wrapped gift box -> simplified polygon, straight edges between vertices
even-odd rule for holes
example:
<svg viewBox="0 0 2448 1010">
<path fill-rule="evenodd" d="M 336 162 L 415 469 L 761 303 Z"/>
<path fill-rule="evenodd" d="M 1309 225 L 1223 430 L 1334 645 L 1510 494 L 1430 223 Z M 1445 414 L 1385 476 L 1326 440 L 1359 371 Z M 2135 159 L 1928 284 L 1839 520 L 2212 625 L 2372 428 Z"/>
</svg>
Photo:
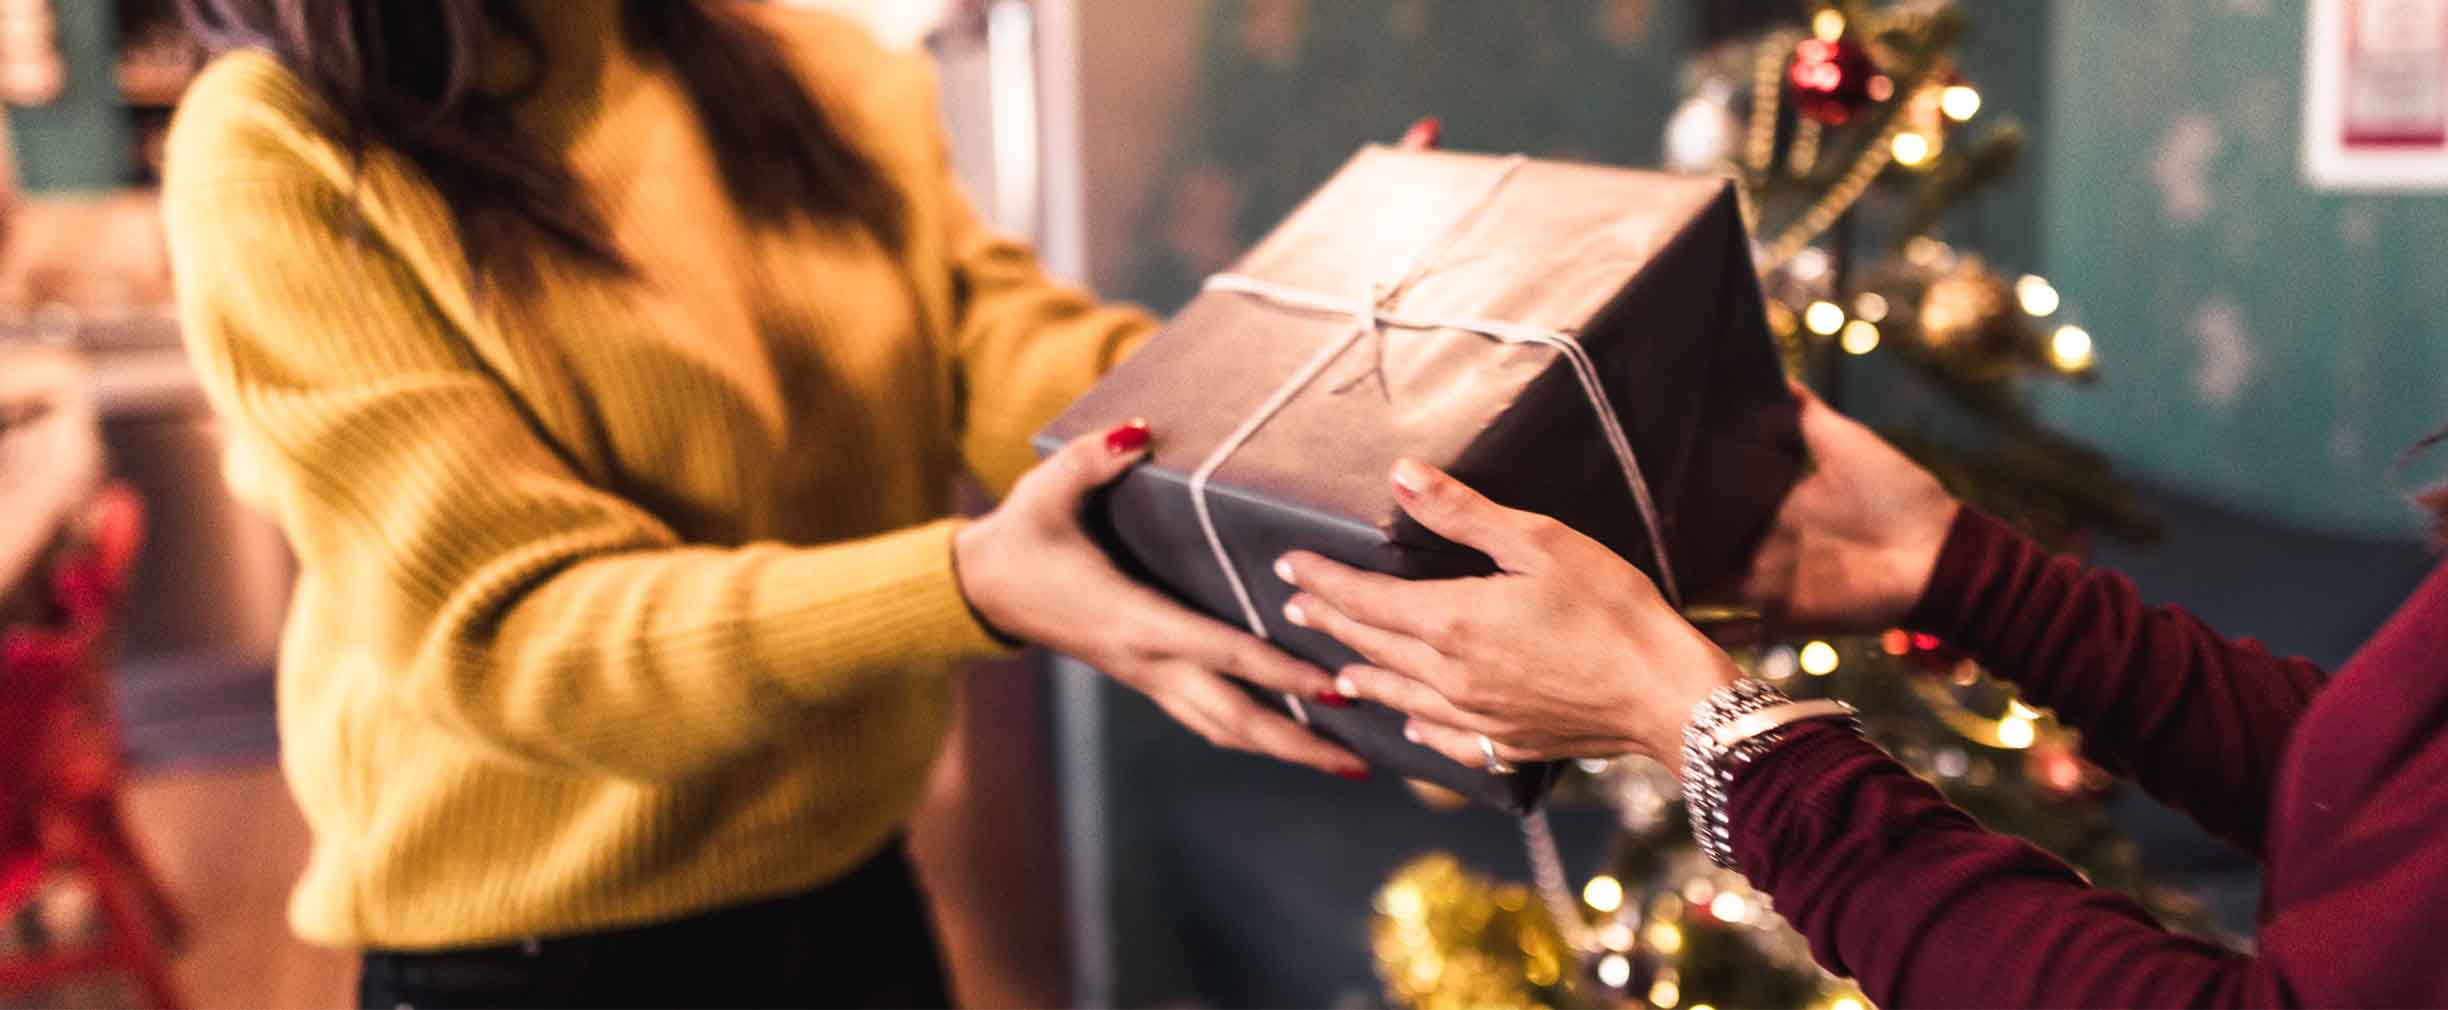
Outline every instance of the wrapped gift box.
<svg viewBox="0 0 2448 1010">
<path fill-rule="evenodd" d="M 1218 275 L 1167 327 L 1039 436 L 1041 451 L 1136 416 L 1150 420 L 1155 453 L 1094 501 L 1089 521 L 1124 567 L 1196 608 L 1239 626 L 1256 622 L 1268 639 L 1331 670 L 1358 658 L 1331 638 L 1285 623 L 1279 609 L 1293 591 L 1269 571 L 1279 554 L 1300 547 L 1364 568 L 1420 579 L 1486 574 L 1487 558 L 1433 535 L 1406 517 L 1390 494 L 1388 470 L 1402 456 L 1435 463 L 1501 503 L 1558 517 L 1640 566 L 1674 598 L 1726 587 L 1741 570 L 1803 464 L 1794 403 L 1782 382 L 1732 184 L 1723 180 L 1546 161 L 1371 147 L 1359 153 L 1227 273 Z M 1398 713 L 1364 704 L 1341 710 L 1265 694 L 1386 772 L 1438 783 L 1486 804 L 1526 811 L 1544 794 L 1555 769 L 1535 766 L 1507 776 L 1462 766 L 1402 739 Z"/>
</svg>

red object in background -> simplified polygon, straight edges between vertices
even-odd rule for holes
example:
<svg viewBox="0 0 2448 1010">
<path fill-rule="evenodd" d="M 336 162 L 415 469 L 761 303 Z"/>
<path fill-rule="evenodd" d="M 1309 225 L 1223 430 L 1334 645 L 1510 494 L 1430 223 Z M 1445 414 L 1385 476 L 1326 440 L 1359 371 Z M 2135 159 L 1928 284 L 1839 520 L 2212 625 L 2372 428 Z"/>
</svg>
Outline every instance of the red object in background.
<svg viewBox="0 0 2448 1010">
<path fill-rule="evenodd" d="M 1877 82 L 1883 78 L 1867 50 L 1857 43 L 1841 38 L 1834 41 L 1812 38 L 1799 43 L 1786 73 L 1797 109 L 1803 116 L 1826 126 L 1842 126 L 1865 107 L 1880 99 Z"/>
<path fill-rule="evenodd" d="M 112 486 L 98 496 L 88 515 L 92 542 L 52 572 L 52 595 L 61 617 L 57 626 L 0 628 L 0 918 L 12 916 L 39 898 L 45 877 L 56 870 L 80 873 L 94 888 L 105 929 L 96 943 L 0 955 L 0 993 L 24 993 L 93 974 L 125 973 L 135 979 L 152 1005 L 172 1008 L 182 1003 L 168 967 L 167 939 L 184 930 L 174 903 L 135 847 L 118 810 L 123 773 L 118 728 L 108 700 L 109 639 L 141 541 L 144 523 L 142 502 L 125 486 Z"/>
</svg>

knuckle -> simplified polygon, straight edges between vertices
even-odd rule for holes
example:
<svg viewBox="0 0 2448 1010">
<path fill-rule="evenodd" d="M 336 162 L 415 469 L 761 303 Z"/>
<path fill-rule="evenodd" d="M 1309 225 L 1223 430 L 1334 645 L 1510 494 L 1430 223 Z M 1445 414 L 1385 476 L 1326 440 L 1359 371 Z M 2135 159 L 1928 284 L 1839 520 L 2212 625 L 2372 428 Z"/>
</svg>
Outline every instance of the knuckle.
<svg viewBox="0 0 2448 1010">
<path fill-rule="evenodd" d="M 1534 550 L 1551 555 L 1567 550 L 1577 535 L 1563 523 L 1550 517 L 1531 515 L 1523 520 L 1523 538 Z"/>
</svg>

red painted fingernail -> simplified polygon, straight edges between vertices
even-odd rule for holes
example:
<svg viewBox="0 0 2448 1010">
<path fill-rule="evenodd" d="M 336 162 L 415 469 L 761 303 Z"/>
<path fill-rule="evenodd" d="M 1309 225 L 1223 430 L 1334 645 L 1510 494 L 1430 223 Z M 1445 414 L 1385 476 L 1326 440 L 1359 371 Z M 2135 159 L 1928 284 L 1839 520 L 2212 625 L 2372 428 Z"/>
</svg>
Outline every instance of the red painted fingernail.
<svg viewBox="0 0 2448 1010">
<path fill-rule="evenodd" d="M 1359 768 L 1347 769 L 1336 772 L 1338 776 L 1347 780 L 1357 782 L 1366 782 L 1373 776 L 1370 769 L 1364 767 Z"/>
<path fill-rule="evenodd" d="M 1441 122 L 1436 116 L 1425 116 L 1415 121 L 1406 131 L 1400 142 L 1402 147 L 1416 150 L 1433 149 L 1439 145 L 1441 138 Z"/>
<path fill-rule="evenodd" d="M 1320 690 L 1314 696 L 1315 700 L 1330 707 L 1341 708 L 1348 708 L 1353 702 L 1353 698 L 1334 690 Z"/>
<path fill-rule="evenodd" d="M 1105 445 L 1109 453 L 1120 454 L 1131 452 L 1146 447 L 1152 434 L 1148 423 L 1144 418 L 1135 418 L 1110 430 L 1105 437 Z"/>
</svg>

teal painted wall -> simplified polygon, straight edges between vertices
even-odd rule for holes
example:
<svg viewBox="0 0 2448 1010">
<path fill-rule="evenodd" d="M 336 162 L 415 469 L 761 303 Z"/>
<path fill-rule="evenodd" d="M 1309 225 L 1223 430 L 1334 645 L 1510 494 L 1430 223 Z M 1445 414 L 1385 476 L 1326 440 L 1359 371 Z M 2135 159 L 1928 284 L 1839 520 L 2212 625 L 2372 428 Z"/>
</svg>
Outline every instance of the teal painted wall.
<svg viewBox="0 0 2448 1010">
<path fill-rule="evenodd" d="M 116 40 L 115 5 L 108 0 L 55 0 L 54 5 L 58 38 L 70 77 L 61 99 L 40 107 L 10 107 L 7 125 L 21 187 L 38 192 L 105 190 L 123 185 L 130 162 L 130 133 L 115 81 Z"/>
<path fill-rule="evenodd" d="M 1637 165 L 1657 163 L 1663 126 L 1676 101 L 1691 22 L 1687 4 L 1673 0 L 1541 0 L 1535 3 L 1434 0 L 1299 2 L 1292 0 L 1227 0 L 1208 5 L 1198 27 L 1194 85 L 1178 118 L 1178 132 L 1132 235 L 1148 242 L 1123 268 L 1116 294 L 1169 311 L 1187 299 L 1201 276 L 1225 265 L 1328 176 L 1364 141 L 1392 142 L 1413 119 L 1432 114 L 1443 118 L 1450 147 Z"/>
<path fill-rule="evenodd" d="M 2064 0 L 2054 5 L 2042 218 L 2045 266 L 2101 344 L 2106 380 L 2091 389 L 2048 397 L 2051 418 L 2106 447 L 2127 467 L 2169 487 L 2290 523 L 2356 535 L 2410 538 L 2420 529 L 2402 496 L 2448 466 L 2438 457 L 2393 474 L 2400 451 L 2448 417 L 2448 196 L 2318 193 L 2302 182 L 2300 124 L 2305 12 L 2302 0 Z"/>
</svg>

